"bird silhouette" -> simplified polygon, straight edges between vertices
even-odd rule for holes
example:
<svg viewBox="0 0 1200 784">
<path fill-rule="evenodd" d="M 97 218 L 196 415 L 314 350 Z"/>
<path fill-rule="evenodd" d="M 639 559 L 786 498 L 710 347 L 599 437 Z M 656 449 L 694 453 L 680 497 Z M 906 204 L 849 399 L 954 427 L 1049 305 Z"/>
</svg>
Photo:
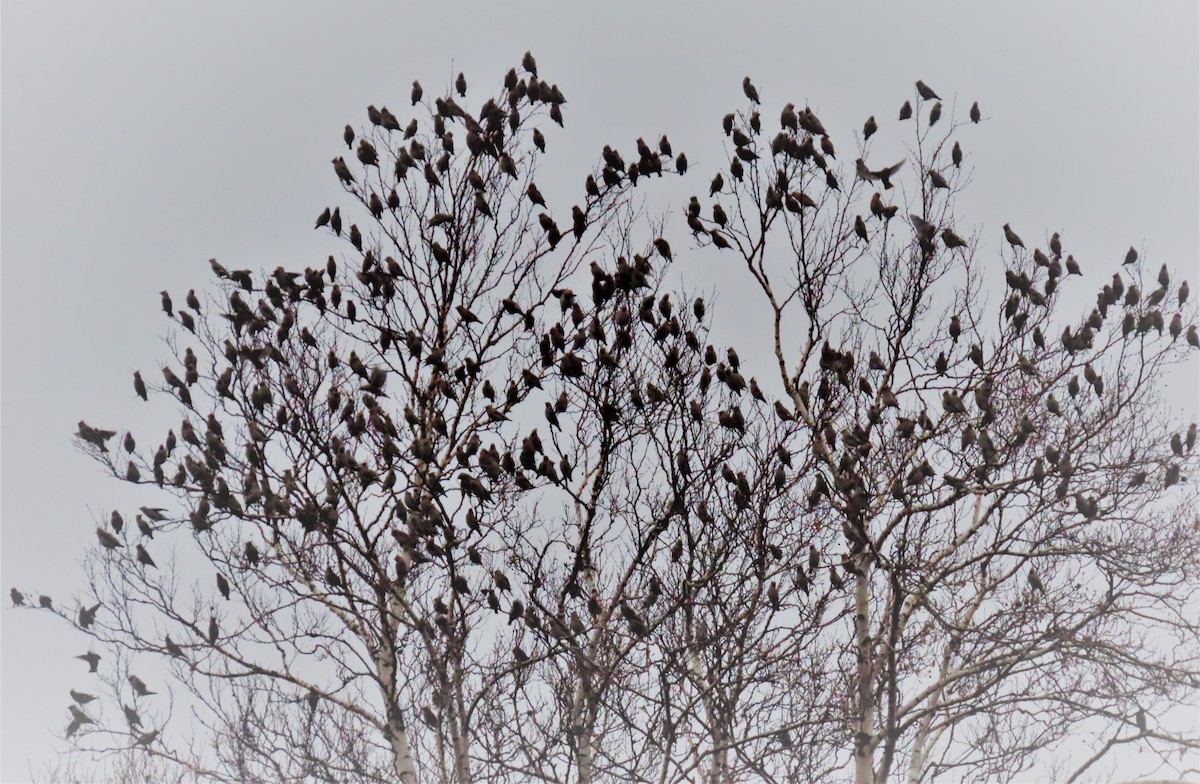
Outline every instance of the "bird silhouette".
<svg viewBox="0 0 1200 784">
<path fill-rule="evenodd" d="M 86 630 L 93 624 L 98 610 L 102 605 L 98 603 L 90 607 L 80 607 L 78 614 L 78 623 L 80 627 Z"/>
<path fill-rule="evenodd" d="M 101 657 L 93 652 L 88 652 L 88 653 L 73 657 L 88 662 L 89 668 L 89 673 L 93 673 L 97 672 L 98 664 L 101 658 Z"/>
<path fill-rule="evenodd" d="M 155 691 L 150 691 L 139 677 L 131 674 L 127 679 L 137 696 L 149 696 L 157 693 Z"/>
<path fill-rule="evenodd" d="M 905 162 L 905 159 L 889 167 L 873 171 L 869 169 L 862 158 L 856 159 L 856 173 L 859 178 L 868 181 L 881 181 L 884 185 L 885 189 L 891 189 L 893 186 L 889 179 L 898 172 Z"/>
<path fill-rule="evenodd" d="M 99 542 L 105 549 L 112 550 L 124 546 L 120 540 L 112 534 L 102 528 L 97 528 L 96 531 Z"/>
<path fill-rule="evenodd" d="M 941 100 L 939 96 L 926 84 L 922 80 L 918 80 L 915 84 L 918 93 L 923 100 Z"/>
<path fill-rule="evenodd" d="M 1025 247 L 1020 237 L 1011 229 L 1010 225 L 1006 223 L 1003 227 L 1005 238 L 1010 245 L 1014 247 Z"/>
<path fill-rule="evenodd" d="M 745 76 L 742 83 L 744 93 L 748 99 L 750 99 L 753 104 L 757 104 L 761 103 L 758 92 L 754 85 L 752 84 L 749 76 Z"/>
<path fill-rule="evenodd" d="M 85 705 L 97 698 L 93 695 L 77 691 L 72 688 L 69 692 L 73 700 L 80 705 Z"/>
<path fill-rule="evenodd" d="M 157 568 L 156 564 L 143 545 L 139 543 L 137 544 L 135 549 L 137 561 L 146 566 Z"/>
</svg>

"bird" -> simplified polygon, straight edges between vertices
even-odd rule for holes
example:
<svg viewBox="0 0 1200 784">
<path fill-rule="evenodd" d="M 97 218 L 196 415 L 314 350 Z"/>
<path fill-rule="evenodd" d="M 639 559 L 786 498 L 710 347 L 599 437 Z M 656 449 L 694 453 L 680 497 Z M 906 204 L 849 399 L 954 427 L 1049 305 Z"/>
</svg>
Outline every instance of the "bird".
<svg viewBox="0 0 1200 784">
<path fill-rule="evenodd" d="M 72 688 L 69 692 L 73 700 L 80 705 L 85 705 L 97 698 L 95 696 L 87 693 L 79 692 L 73 689 Z"/>
<path fill-rule="evenodd" d="M 953 249 L 963 247 L 967 247 L 967 243 L 958 235 L 949 228 L 944 228 L 941 233 L 943 241 L 948 249 Z"/>
<path fill-rule="evenodd" d="M 230 586 L 226 578 L 222 574 L 218 573 L 216 576 L 216 582 L 219 591 L 225 599 L 229 599 L 230 595 Z"/>
<path fill-rule="evenodd" d="M 877 132 L 878 128 L 874 115 L 872 115 L 865 121 L 863 128 L 863 133 L 864 141 L 868 140 L 873 134 Z"/>
<path fill-rule="evenodd" d="M 140 374 L 140 371 L 135 371 L 133 377 L 133 381 L 135 392 L 137 395 L 145 401 L 148 401 L 148 395 L 146 386 Z"/>
<path fill-rule="evenodd" d="M 117 432 L 91 427 L 85 421 L 80 420 L 78 424 L 78 431 L 76 434 L 80 439 L 97 447 L 103 454 L 108 452 L 105 442 L 115 436 Z"/>
<path fill-rule="evenodd" d="M 25 606 L 25 597 L 17 588 L 13 587 L 10 591 L 10 595 L 14 607 L 20 607 Z"/>
<path fill-rule="evenodd" d="M 941 116 L 942 110 L 942 104 L 938 102 L 933 105 L 930 111 L 928 125 L 932 126 L 937 123 Z"/>
<path fill-rule="evenodd" d="M 139 734 L 136 740 L 136 745 L 147 746 L 157 738 L 159 734 L 159 730 L 153 730 Z"/>
<path fill-rule="evenodd" d="M 89 651 L 88 653 L 73 657 L 88 662 L 89 668 L 89 673 L 93 673 L 97 672 L 99 662 L 101 658 L 99 655 Z"/>
<path fill-rule="evenodd" d="M 68 735 L 73 734 L 82 724 L 95 723 L 93 719 L 89 717 L 76 705 L 69 705 L 68 709 L 72 717 L 71 725 L 68 729 Z M 91 699 L 95 699 L 89 695 L 80 695 Z M 77 693 L 72 691 L 72 695 Z"/>
<path fill-rule="evenodd" d="M 913 116 L 913 110 L 910 102 L 906 100 L 900 110 L 898 119 L 902 121 L 909 119 Z"/>
<path fill-rule="evenodd" d="M 123 712 L 126 719 L 131 728 L 137 727 L 140 728 L 141 724 L 141 720 L 139 715 L 135 709 L 129 706 L 123 705 Z"/>
<path fill-rule="evenodd" d="M 749 76 L 745 76 L 742 83 L 743 91 L 748 99 L 750 99 L 752 103 L 757 104 L 761 103 L 758 93 Z"/>
<path fill-rule="evenodd" d="M 885 189 L 891 189 L 893 186 L 889 179 L 896 174 L 904 164 L 906 159 L 903 159 L 899 162 L 889 167 L 874 171 L 870 170 L 866 165 L 863 158 L 856 159 L 856 173 L 859 178 L 869 181 L 881 181 L 884 185 Z"/>
<path fill-rule="evenodd" d="M 457 77 L 455 83 L 455 88 L 461 98 L 466 96 L 467 84 L 464 73 L 460 72 Z"/>
<path fill-rule="evenodd" d="M 423 95 L 423 89 L 419 82 L 415 80 L 412 83 L 411 97 L 412 105 L 415 105 L 420 102 Z"/>
<path fill-rule="evenodd" d="M 1007 222 L 1003 227 L 1005 237 L 1009 244 L 1014 247 L 1025 247 L 1020 237 L 1013 231 Z"/>
<path fill-rule="evenodd" d="M 925 100 L 941 100 L 939 96 L 926 84 L 921 80 L 919 80 L 914 84 L 921 98 Z"/>
<path fill-rule="evenodd" d="M 526 51 L 523 56 L 521 62 L 522 67 L 536 78 L 538 76 L 536 60 L 530 51 Z"/>
<path fill-rule="evenodd" d="M 339 180 L 347 184 L 352 183 L 356 181 L 343 158 L 340 156 L 332 159 L 332 163 Z"/>
<path fill-rule="evenodd" d="M 219 636 L 219 629 L 217 620 L 215 615 L 211 615 L 207 632 L 207 638 L 211 646 L 215 644 Z"/>
<path fill-rule="evenodd" d="M 1138 252 L 1132 245 L 1127 252 L 1122 265 L 1128 265 L 1134 263 L 1138 260 Z"/>
<path fill-rule="evenodd" d="M 143 545 L 139 543 L 135 547 L 137 561 L 146 566 L 157 568 L 156 564 Z"/>
<path fill-rule="evenodd" d="M 102 528 L 97 528 L 96 531 L 99 542 L 105 549 L 112 550 L 123 546 L 120 540 L 115 536 Z"/>
<path fill-rule="evenodd" d="M 165 515 L 166 509 L 143 506 L 138 509 L 150 520 L 156 522 L 164 522 L 169 518 Z"/>
<path fill-rule="evenodd" d="M 166 651 L 171 657 L 180 658 L 184 657 L 183 651 L 177 644 L 172 641 L 169 636 L 166 636 L 164 646 Z"/>
<path fill-rule="evenodd" d="M 1033 590 L 1045 593 L 1045 588 L 1037 572 L 1031 567 L 1027 575 L 1027 579 Z"/>
<path fill-rule="evenodd" d="M 138 676 L 130 674 L 127 679 L 137 696 L 148 696 L 158 693 L 148 689 L 143 681 Z"/>
<path fill-rule="evenodd" d="M 80 607 L 78 614 L 78 623 L 81 628 L 88 629 L 94 622 L 97 611 L 102 606 L 100 602 L 90 607 Z"/>
<path fill-rule="evenodd" d="M 970 109 L 969 116 L 972 123 L 979 123 L 981 119 L 981 114 L 978 102 L 977 101 L 972 104 Z"/>
</svg>

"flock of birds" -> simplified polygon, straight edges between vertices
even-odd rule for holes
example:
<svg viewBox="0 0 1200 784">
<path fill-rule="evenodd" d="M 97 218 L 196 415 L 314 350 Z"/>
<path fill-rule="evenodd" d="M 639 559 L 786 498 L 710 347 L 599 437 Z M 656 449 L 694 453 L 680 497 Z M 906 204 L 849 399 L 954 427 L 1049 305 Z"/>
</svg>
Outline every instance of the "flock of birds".
<svg viewBox="0 0 1200 784">
<path fill-rule="evenodd" d="M 429 187 L 440 188 L 454 150 L 454 140 L 444 123 L 461 119 L 466 127 L 466 146 L 476 155 L 492 157 L 503 174 L 516 178 L 515 164 L 503 147 L 505 120 L 516 130 L 516 101 L 523 98 L 548 105 L 551 118 L 562 124 L 560 105 L 566 101 L 558 87 L 537 79 L 537 64 L 528 52 L 521 62 L 530 78 L 520 81 L 514 69 L 504 79 L 512 111 L 506 112 L 492 100 L 485 105 L 478 121 L 461 109 L 451 96 L 436 99 L 435 129 L 443 151 L 438 159 L 416 137 L 416 121 L 403 128 L 390 110 L 369 108 L 371 123 L 390 131 L 402 132 L 409 145 L 400 147 L 395 161 L 397 179 L 403 179 L 410 169 L 420 169 Z M 605 346 L 597 351 L 597 362 L 616 366 L 615 352 L 631 344 L 630 329 L 638 322 L 653 327 L 657 342 L 686 335 L 686 347 L 700 353 L 700 344 L 692 332 L 683 328 L 669 297 L 643 296 L 635 313 L 626 303 L 616 308 L 613 322 L 617 333 L 610 343 L 602 323 L 594 317 L 589 324 L 571 289 L 556 289 L 553 293 L 561 305 L 563 315 L 570 313 L 575 333 L 574 340 L 560 322 L 543 336 L 539 344 L 543 368 L 555 368 L 565 378 L 578 378 L 586 372 L 581 350 L 590 341 Z M 336 281 L 337 267 L 331 259 L 327 269 L 290 273 L 280 268 L 262 285 L 267 298 L 256 310 L 238 293 L 256 291 L 250 270 L 227 270 L 212 260 L 214 274 L 237 285 L 229 298 L 230 312 L 224 314 L 238 336 L 255 336 L 275 325 L 278 344 L 291 339 L 295 325 L 294 304 L 304 299 L 323 310 L 330 306 L 343 311 L 352 323 L 357 319 L 354 302 L 342 299 Z M 520 489 L 533 488 L 532 475 L 553 482 L 568 481 L 574 468 L 564 455 L 557 464 L 548 457 L 535 428 L 523 441 L 517 458 L 494 447 L 482 448 L 477 438 L 458 450 L 458 485 L 464 494 L 483 504 L 491 500 L 491 490 L 473 469 L 495 484 L 507 474 Z M 1124 303 L 1123 334 L 1169 331 L 1174 341 L 1185 332 L 1179 312 L 1167 324 L 1158 306 L 1167 298 L 1171 281 L 1164 265 L 1158 277 L 1159 288 L 1143 298 L 1136 284 L 1127 284 L 1118 274 L 1100 293 L 1093 315 L 1079 330 L 1065 329 L 1061 344 L 1071 354 L 1089 349 L 1095 332 L 1101 328 L 1110 308 Z M 209 503 L 236 514 L 244 508 L 222 480 L 215 481 L 210 466 L 222 464 L 226 450 L 220 425 L 211 414 L 202 435 L 185 418 L 180 435 L 205 460 L 184 459 L 171 483 L 182 487 L 189 477 L 206 491 L 199 507 L 189 515 L 193 526 L 199 532 L 211 527 Z M 780 113 L 781 132 L 771 143 L 772 153 L 812 162 L 824 171 L 827 187 L 837 190 L 841 186 L 825 160 L 836 156 L 833 144 L 818 117 L 807 107 L 799 110 L 789 102 Z M 586 186 L 590 199 L 601 196 L 601 183 L 610 188 L 627 181 L 636 184 L 638 177 L 662 173 L 666 164 L 682 175 L 689 165 L 683 152 L 675 155 L 665 135 L 654 148 L 638 139 L 638 159 L 628 165 L 617 150 L 605 146 L 600 181 L 589 175 Z M 1044 305 L 1062 275 L 1081 274 L 1078 263 L 1068 254 L 1064 259 L 1058 234 L 1050 239 L 1049 254 L 1037 248 L 1032 253 L 1036 265 L 1047 272 L 1042 290 L 1025 273 L 1007 272 L 1006 279 L 1013 292 L 1006 305 L 1006 315 L 1014 321 L 1029 317 L 1022 307 Z M 458 400 L 455 384 L 475 383 L 480 370 L 468 359 L 453 371 L 443 348 L 426 349 L 420 336 L 411 331 L 405 334 L 383 333 L 379 340 L 384 353 L 394 344 L 407 349 L 410 356 L 433 370 L 435 381 L 430 392 Z M 652 267 L 649 257 L 636 254 L 632 263 L 620 258 L 615 270 L 607 270 L 592 261 L 592 295 L 597 311 L 619 294 L 622 302 L 636 303 L 639 290 L 648 288 Z M 346 364 L 362 381 L 363 402 L 369 411 L 369 419 L 347 402 L 342 418 L 353 431 L 363 432 L 369 425 L 392 438 L 400 433 L 374 398 L 385 395 L 387 372 L 381 367 L 370 368 L 353 353 Z M 437 555 L 428 521 L 419 519 L 431 509 L 427 492 L 444 492 L 438 477 L 426 476 L 422 482 L 427 494 L 404 499 L 416 522 L 410 524 L 410 530 L 393 532 L 405 555 L 397 558 L 398 579 L 415 564 L 429 560 L 424 551 Z M 706 392 L 714 377 L 739 396 L 747 388 L 755 399 L 766 402 L 755 380 L 743 378 L 737 353 L 730 347 L 723 362 L 718 362 L 714 348 L 706 347 L 700 378 L 700 389 Z M 974 401 L 982 415 L 979 429 L 969 422 L 963 429 L 963 448 L 978 446 L 984 459 L 983 471 L 994 466 L 1001 449 L 994 444 L 985 427 L 994 417 L 989 383 L 974 389 Z M 527 369 L 522 376 L 523 390 L 512 380 L 502 398 L 487 380 L 479 386 L 488 402 L 481 414 L 484 422 L 506 422 L 508 413 L 531 389 L 541 387 L 539 374 Z M 294 514 L 307 528 L 328 523 L 329 510 L 289 508 L 287 501 L 256 481 L 243 488 L 245 507 L 260 505 L 273 514 Z M 236 346 L 227 342 L 226 357 L 231 363 L 215 382 L 218 394 L 232 398 L 233 367 L 246 360 L 261 368 L 273 361 L 285 365 L 278 347 L 268 343 L 260 347 Z M 761 117 L 754 111 L 746 129 L 736 127 L 734 114 L 723 118 L 724 133 L 732 138 L 736 149 L 729 173 L 740 179 L 743 166 L 759 158 L 751 137 L 761 132 Z M 391 296 L 394 273 L 363 249 L 363 237 L 357 226 L 349 226 L 348 239 L 366 257 L 359 278 L 373 296 Z M 134 518 L 140 539 L 134 543 L 134 559 L 145 569 L 158 568 L 146 545 L 154 538 L 155 524 L 167 521 L 166 510 L 144 506 Z M 718 203 L 713 205 L 711 228 L 700 217 L 699 200 L 692 196 L 686 213 L 688 225 L 697 234 L 705 234 L 717 248 L 730 248 L 730 241 L 721 231 L 730 220 Z M 920 246 L 931 254 L 938 236 L 951 251 L 968 246 L 950 227 L 939 227 L 916 215 L 909 216 Z M 157 730 L 145 730 L 136 708 L 138 699 L 154 695 L 136 675 L 127 677 L 134 696 L 134 706 L 122 705 L 135 745 L 149 745 L 158 737 Z M 196 356 L 189 347 L 185 353 L 183 378 L 169 368 L 162 369 L 165 383 L 186 407 L 192 408 L 190 389 L 199 378 Z M 398 480 L 391 466 L 384 477 L 339 446 L 338 468 L 357 475 L 364 484 L 379 482 L 388 489 Z M 820 363 L 824 375 L 840 378 L 849 389 L 854 357 L 825 345 Z M 806 194 L 770 187 L 766 206 L 798 212 L 816 205 Z M 201 305 L 193 289 L 185 299 L 191 311 L 176 309 L 167 291 L 161 293 L 163 310 L 193 333 Z M 861 157 L 856 162 L 856 176 L 867 183 L 881 183 L 885 192 L 906 161 L 872 170 Z M 95 534 L 101 547 L 110 550 L 126 547 L 123 516 L 112 511 L 108 528 L 98 527 Z M 1048 468 L 1040 458 L 1034 467 L 1035 477 L 1057 471 L 1064 477 L 1058 492 L 1062 501 L 1069 495 L 1065 484 L 1070 475 L 1069 457 L 1047 450 Z M 83 708 L 96 698 L 90 694 L 71 690 L 71 721 L 66 734 L 73 735 L 85 724 L 95 723 Z M 77 437 L 100 452 L 108 453 L 108 444 L 118 433 L 79 422 Z M 484 591 L 492 611 L 502 611 L 499 595 L 511 593 L 510 581 L 501 571 L 491 570 L 491 586 Z M 517 598 L 509 598 L 508 622 L 523 620 L 532 628 L 541 628 L 540 616 Z M 903 501 L 910 488 L 928 480 L 931 470 L 926 463 L 890 489 L 893 497 Z M 482 179 L 473 171 L 470 180 L 475 189 L 471 206 L 477 215 L 492 219 L 493 207 L 487 200 Z M 159 448 L 153 460 L 154 481 L 160 485 L 167 481 L 163 467 L 176 445 L 173 431 Z M 396 210 L 401 202 L 395 188 L 385 198 L 373 193 L 363 199 L 377 219 L 385 209 Z M 577 613 L 566 620 L 552 616 L 546 622 L 554 636 L 576 634 L 584 627 Z M 939 95 L 921 80 L 915 84 L 920 101 L 934 101 L 928 115 L 929 126 L 938 122 L 942 111 Z M 644 636 L 650 628 L 635 608 L 623 601 L 617 609 L 635 635 Z M 433 432 L 419 433 L 410 446 L 411 453 L 426 464 L 433 451 Z M 1197 427 L 1193 424 L 1185 434 L 1175 434 L 1170 443 L 1175 455 L 1181 457 L 1195 447 Z M 326 208 L 317 219 L 316 227 L 327 227 L 340 237 L 344 229 L 339 208 Z M 743 432 L 747 424 L 739 406 L 719 412 L 719 425 Z M 947 390 L 942 399 L 946 414 L 963 417 L 969 412 L 961 394 Z M 367 138 L 359 139 L 356 155 L 362 166 L 379 166 L 379 153 Z M 559 417 L 567 411 L 566 396 L 545 403 L 545 417 L 550 428 L 560 427 Z M 898 207 L 885 204 L 877 191 L 869 201 L 872 217 L 886 222 L 896 214 Z M 838 437 L 828 430 L 814 441 L 813 448 L 825 462 L 837 466 L 829 451 Z M 509 299 L 501 304 L 502 313 L 523 320 L 530 330 L 534 324 L 532 311 Z M 545 211 L 538 221 L 552 248 L 565 234 Z M 640 390 L 632 390 L 633 405 L 639 407 L 664 400 L 666 393 L 650 385 L 643 400 Z M 586 209 L 574 206 L 570 233 L 580 239 L 589 226 Z M 260 411 L 274 401 L 270 389 L 262 383 L 251 391 L 251 404 Z M 343 157 L 332 161 L 339 180 L 349 188 L 358 182 Z M 927 422 L 898 415 L 897 430 L 903 437 Z M 865 392 L 878 393 L 881 407 L 899 407 L 891 390 L 872 388 L 868 382 Z M 78 624 L 86 631 L 94 622 L 100 604 L 79 610 Z M 1104 381 L 1090 364 L 1085 366 L 1084 379 L 1101 395 Z M 842 433 L 843 441 L 851 451 L 870 436 L 855 430 Z M 866 490 L 852 477 L 834 489 L 855 497 Z M 456 310 L 461 327 L 481 322 L 480 317 L 461 305 Z M 661 236 L 652 242 L 655 253 L 668 261 L 673 257 L 670 245 Z M 547 203 L 535 183 L 530 182 L 524 196 L 543 209 Z M 1003 234 L 1011 248 L 1026 248 L 1023 241 L 1007 223 Z M 215 645 L 221 633 L 214 613 L 205 636 L 209 645 Z M 262 556 L 252 542 L 245 543 L 246 564 L 256 566 Z M 972 343 L 967 356 L 981 368 L 985 367 L 982 346 Z M 742 82 L 745 94 L 756 107 L 760 102 L 757 90 L 748 77 Z M 148 400 L 148 389 L 139 371 L 133 376 L 135 394 Z M 1095 514 L 1095 501 L 1076 494 L 1077 505 L 1084 514 Z M 449 259 L 449 250 L 431 239 L 431 253 L 441 263 Z M 780 419 L 795 420 L 798 414 L 777 400 L 774 408 Z M 1167 466 L 1164 487 L 1169 487 L 1180 480 L 1178 465 Z M 1019 446 L 1031 426 L 1024 419 L 1017 435 L 1003 447 Z M 957 344 L 963 326 L 955 315 L 948 328 L 952 343 Z M 132 459 L 127 465 L 125 478 L 133 483 L 144 480 Z M 950 187 L 944 176 L 933 169 L 927 173 L 934 188 Z M 101 657 L 91 652 L 77 657 L 89 664 L 89 672 L 96 673 Z M 1033 377 L 1039 373 L 1035 361 L 1022 356 L 1021 371 Z M 865 218 L 857 215 L 854 233 L 865 242 L 868 238 Z M 1188 299 L 1188 284 L 1184 281 L 1174 292 L 1180 309 Z M 170 657 L 184 656 L 182 648 L 167 637 L 164 650 Z M 305 393 L 293 377 L 284 384 L 291 395 L 304 399 Z M 344 584 L 341 576 L 330 567 L 324 577 L 333 588 Z M 710 185 L 710 198 L 724 189 L 723 174 L 718 173 Z M 863 139 L 867 139 L 879 129 L 873 115 L 863 126 Z M 1200 348 L 1195 324 L 1186 327 L 1186 342 Z M 1033 590 L 1046 590 L 1039 576 L 1031 569 L 1027 578 Z M 680 362 L 679 348 L 673 347 L 665 355 L 668 368 Z M 408 408 L 404 418 L 416 431 L 425 426 Z M 704 301 L 697 298 L 691 309 L 697 320 L 704 319 Z M 342 140 L 353 150 L 356 137 L 353 127 L 347 126 Z M 914 117 L 914 108 L 907 100 L 899 113 L 900 121 Z M 772 584 L 767 595 L 773 606 L 780 604 L 779 586 Z M 230 588 L 227 579 L 217 574 L 218 589 L 228 600 Z M 454 219 L 440 214 L 428 218 L 433 229 Z M 599 412 L 606 419 L 621 417 L 621 411 L 613 405 Z M 317 342 L 305 327 L 298 337 L 313 349 Z M 14 587 L 10 594 L 15 605 L 24 606 L 27 598 Z M 1046 338 L 1035 328 L 1032 338 L 1040 350 L 1046 348 Z M 460 97 L 466 94 L 466 79 L 460 74 L 454 86 Z M 412 103 L 421 101 L 424 93 L 419 83 L 413 82 Z M 732 473 L 725 478 L 741 491 L 745 478 Z M 821 565 L 815 547 L 810 552 L 810 573 Z M 945 373 L 949 361 L 944 352 L 935 363 L 940 373 Z M 132 435 L 126 434 L 123 446 L 131 454 L 137 449 Z M 961 165 L 962 151 L 956 142 L 951 156 L 955 166 Z M 588 597 L 588 609 L 594 616 L 602 611 L 594 597 Z M 970 121 L 979 123 L 981 114 L 977 103 L 970 108 Z M 38 607 L 54 609 L 50 597 L 38 596 Z M 883 369 L 883 360 L 872 353 L 870 368 Z M 1138 253 L 1131 248 L 1125 260 L 1126 265 L 1138 262 Z M 1051 393 L 1046 404 L 1053 414 L 1059 405 Z M 1073 397 L 1079 393 L 1078 379 L 1072 379 L 1069 392 Z M 328 361 L 331 369 L 343 361 L 331 352 Z M 1144 482 L 1147 477 L 1143 472 L 1131 480 L 1131 487 Z M 967 481 L 946 475 L 947 484 L 957 486 Z M 433 430 L 445 436 L 445 422 L 433 423 Z M 544 150 L 544 141 L 535 130 L 533 143 Z M 831 566 L 830 578 L 838 588 L 842 582 Z M 471 562 L 482 565 L 478 552 L 471 548 Z M 331 394 L 331 411 L 343 403 Z M 518 646 L 515 654 L 520 661 L 529 657 Z M 800 392 L 807 405 L 809 391 L 806 383 Z M 692 401 L 692 416 L 699 416 L 698 402 Z M 691 471 L 682 454 L 680 470 Z M 826 399 L 829 393 L 823 385 L 817 395 Z M 853 543 L 856 535 L 852 527 L 847 534 Z M 838 483 L 849 473 L 837 471 Z M 672 557 L 678 561 L 680 554 L 672 547 Z M 444 613 L 438 613 L 438 623 L 445 622 Z M 567 589 L 581 592 L 577 583 Z M 785 452 L 779 459 L 789 465 Z M 465 583 L 455 588 L 469 590 Z"/>
</svg>

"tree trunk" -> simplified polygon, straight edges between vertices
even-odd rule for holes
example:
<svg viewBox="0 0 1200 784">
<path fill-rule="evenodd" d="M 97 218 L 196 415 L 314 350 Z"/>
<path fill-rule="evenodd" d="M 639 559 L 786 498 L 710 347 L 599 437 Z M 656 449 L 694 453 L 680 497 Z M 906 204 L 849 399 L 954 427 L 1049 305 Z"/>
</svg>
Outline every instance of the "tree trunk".
<svg viewBox="0 0 1200 784">
<path fill-rule="evenodd" d="M 384 693 L 388 724 L 387 736 L 393 755 L 393 764 L 399 784 L 417 784 L 418 778 L 407 735 L 407 731 L 398 705 L 395 675 L 396 668 L 392 646 L 380 645 L 375 649 L 375 660 L 377 675 Z M 394 617 L 399 617 L 401 608 L 398 597 L 393 595 L 389 608 Z"/>
<path fill-rule="evenodd" d="M 869 599 L 867 570 L 870 564 L 864 557 L 857 560 L 860 572 L 855 579 L 855 598 L 856 612 L 855 619 L 858 668 L 856 675 L 855 738 L 855 784 L 874 784 L 874 751 L 876 744 L 874 733 L 873 669 L 872 664 L 874 657 L 869 630 Z"/>
<path fill-rule="evenodd" d="M 572 708 L 571 727 L 575 733 L 577 746 L 577 775 L 579 784 L 590 784 L 593 780 L 594 751 L 593 746 L 593 727 L 591 711 L 587 707 L 586 665 L 581 668 L 580 680 L 576 688 Z"/>
</svg>

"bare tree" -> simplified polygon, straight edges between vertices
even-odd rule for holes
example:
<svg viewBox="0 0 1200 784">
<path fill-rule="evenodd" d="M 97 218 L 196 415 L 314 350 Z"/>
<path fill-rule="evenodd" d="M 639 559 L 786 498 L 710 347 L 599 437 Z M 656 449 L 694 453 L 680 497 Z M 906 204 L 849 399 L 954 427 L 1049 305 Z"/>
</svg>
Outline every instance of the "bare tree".
<svg viewBox="0 0 1200 784">
<path fill-rule="evenodd" d="M 641 211 L 632 189 L 688 167 L 666 139 L 637 142 L 636 160 L 608 146 L 575 206 L 552 210 L 536 183 L 547 117 L 562 125 L 563 95 L 528 55 L 477 113 L 465 112 L 466 79 L 432 102 L 414 82 L 411 123 L 372 105 L 367 128 L 345 127 L 346 152 L 332 162 L 348 202 L 322 210 L 316 225 L 348 243 L 344 255 L 303 270 L 229 270 L 212 260 L 217 288 L 179 303 L 162 294 L 176 356 L 156 384 L 135 376 L 137 394 L 173 398 L 184 418 L 151 453 L 129 432 L 79 425 L 80 446 L 120 480 L 159 487 L 172 499 L 102 521 L 78 620 L 106 657 L 88 664 L 106 690 L 103 715 L 80 702 L 67 732 L 87 751 L 146 755 L 191 777 L 230 781 L 891 781 L 966 775 L 1011 781 L 1084 727 L 1104 740 L 1063 779 L 1078 780 L 1109 751 L 1135 741 L 1174 766 L 1173 753 L 1200 743 L 1155 719 L 1197 695 L 1197 621 L 1182 610 L 1194 597 L 1200 533 L 1193 485 L 1195 427 L 1176 429 L 1155 388 L 1199 343 L 1186 287 L 1133 252 L 1083 318 L 1065 317 L 1061 291 L 1078 265 L 1054 237 L 1032 252 L 1008 225 L 1002 264 L 979 261 L 982 240 L 954 219 L 953 198 L 967 184 L 959 133 L 930 87 L 918 81 L 908 161 L 868 166 L 875 120 L 864 127 L 854 172 L 841 170 L 830 135 L 810 108 L 783 107 L 778 133 L 764 130 L 757 89 L 746 79 L 747 109 L 724 117 L 732 161 L 684 211 L 698 252 L 742 261 L 774 328 L 745 354 L 709 344 L 706 302 L 663 283 L 674 253 L 662 225 Z"/>
</svg>

